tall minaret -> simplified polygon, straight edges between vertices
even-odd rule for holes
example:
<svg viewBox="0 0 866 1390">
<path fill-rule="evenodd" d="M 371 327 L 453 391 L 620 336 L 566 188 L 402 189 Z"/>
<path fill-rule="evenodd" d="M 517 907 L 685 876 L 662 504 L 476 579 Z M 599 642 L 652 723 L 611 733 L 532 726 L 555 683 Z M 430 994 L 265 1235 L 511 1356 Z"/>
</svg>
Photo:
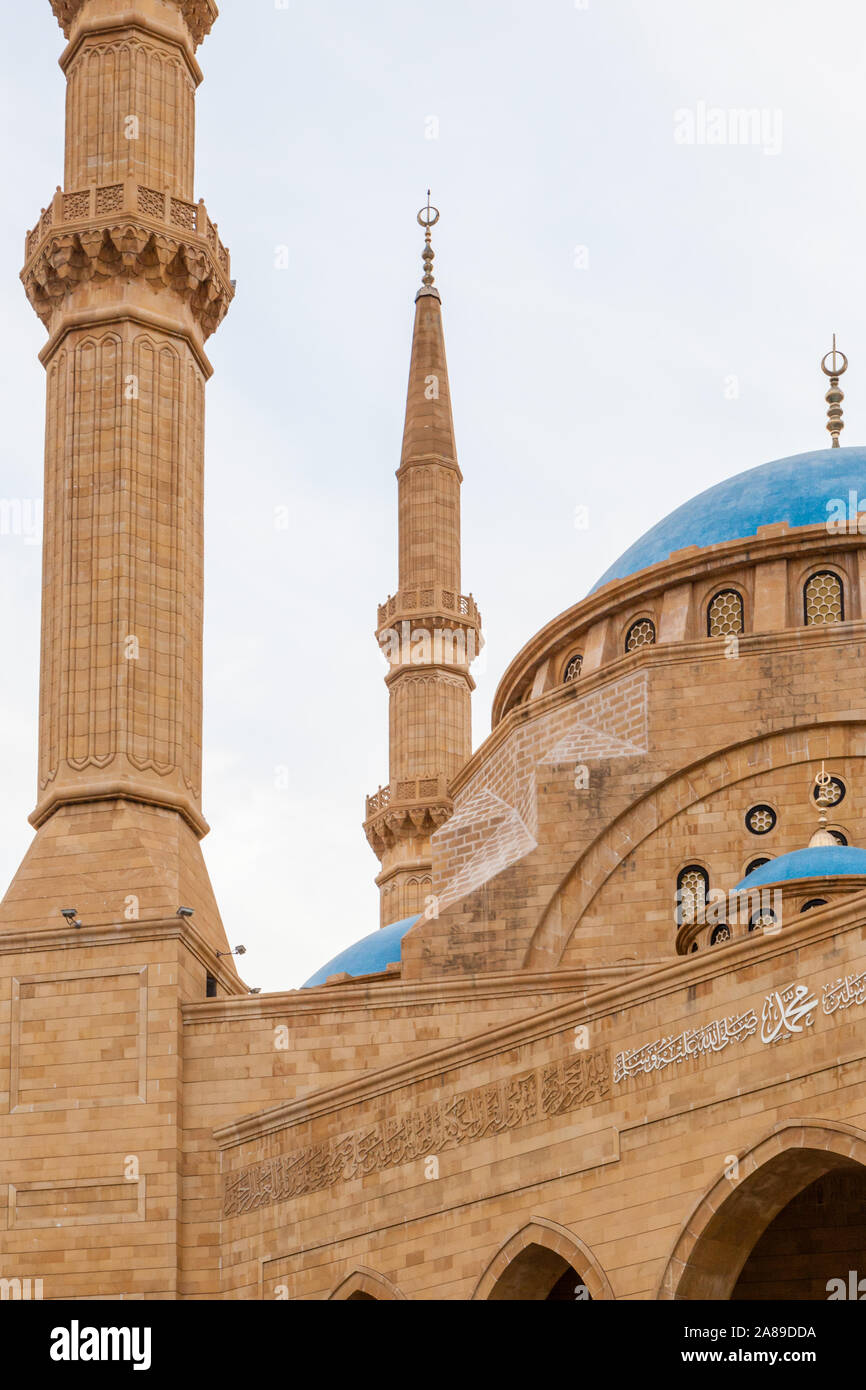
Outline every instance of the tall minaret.
<svg viewBox="0 0 866 1390">
<path fill-rule="evenodd" d="M 195 909 L 197 926 L 212 944 L 225 942 L 198 842 L 208 828 L 201 812 L 204 395 L 211 368 L 203 348 L 233 298 L 229 256 L 203 203 L 193 201 L 195 92 L 203 76 L 194 53 L 218 14 L 214 0 L 50 0 L 68 42 L 60 61 L 67 80 L 65 178 L 26 239 L 25 292 L 49 334 L 40 356 L 47 372 L 42 643 L 36 838 L 0 909 L 0 927 L 56 926 L 58 909 L 71 899 L 84 925 L 173 914 L 181 903 Z"/>
<path fill-rule="evenodd" d="M 367 799 L 366 834 L 383 867 L 376 881 L 381 891 L 381 926 L 428 909 L 432 896 L 430 835 L 452 812 L 449 783 L 471 755 L 471 692 L 475 686 L 468 669 L 481 644 L 481 619 L 473 598 L 461 594 L 460 525 L 460 473 L 455 444 L 439 292 L 434 284 L 431 230 L 440 215 L 429 203 L 417 216 L 425 231 L 423 283 L 416 296 L 416 309 L 401 462 L 398 472 L 399 538 L 399 589 L 378 610 L 377 640 L 391 667 L 385 681 L 389 689 L 390 783 Z"/>
</svg>

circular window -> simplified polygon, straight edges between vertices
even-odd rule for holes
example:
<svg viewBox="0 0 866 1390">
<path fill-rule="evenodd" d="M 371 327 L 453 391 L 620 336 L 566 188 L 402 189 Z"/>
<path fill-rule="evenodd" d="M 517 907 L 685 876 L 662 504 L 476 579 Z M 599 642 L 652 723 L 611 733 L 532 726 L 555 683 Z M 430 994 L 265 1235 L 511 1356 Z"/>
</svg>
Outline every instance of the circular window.
<svg viewBox="0 0 866 1390">
<path fill-rule="evenodd" d="M 763 910 L 755 913 L 750 919 L 748 928 L 749 932 L 766 929 L 775 925 L 777 920 L 775 912 L 771 910 Z"/>
<path fill-rule="evenodd" d="M 846 794 L 845 784 L 837 777 L 831 776 L 821 785 L 816 785 L 813 789 L 813 798 L 819 805 L 830 806 L 836 806 L 843 800 Z"/>
<path fill-rule="evenodd" d="M 731 940 L 731 932 L 729 926 L 725 924 L 720 924 L 714 930 L 711 937 L 711 945 L 716 945 Z"/>
<path fill-rule="evenodd" d="M 577 679 L 581 673 L 583 656 L 578 654 L 572 657 L 567 664 L 563 679 L 563 683 L 569 683 Z"/>
<path fill-rule="evenodd" d="M 745 877 L 764 865 L 771 862 L 771 858 L 768 856 L 766 857 L 760 857 L 750 861 L 745 870 Z"/>
<path fill-rule="evenodd" d="M 652 621 L 648 619 L 642 619 L 632 624 L 628 631 L 625 646 L 626 652 L 630 652 L 643 646 L 654 644 L 656 639 L 655 627 Z"/>
<path fill-rule="evenodd" d="M 818 898 L 807 901 L 800 909 L 801 914 L 816 908 L 822 907 L 827 905 L 827 900 Z"/>
<path fill-rule="evenodd" d="M 772 808 L 764 803 L 751 807 L 745 818 L 746 827 L 754 834 L 761 835 L 768 833 L 775 827 L 777 820 L 776 814 Z"/>
</svg>

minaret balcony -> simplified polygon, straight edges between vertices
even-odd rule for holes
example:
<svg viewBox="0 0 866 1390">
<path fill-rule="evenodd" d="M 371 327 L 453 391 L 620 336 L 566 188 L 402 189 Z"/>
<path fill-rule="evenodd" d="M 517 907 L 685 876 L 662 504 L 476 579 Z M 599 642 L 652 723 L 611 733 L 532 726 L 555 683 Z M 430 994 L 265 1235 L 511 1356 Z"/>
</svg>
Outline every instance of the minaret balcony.
<svg viewBox="0 0 866 1390">
<path fill-rule="evenodd" d="M 425 619 L 433 626 L 446 626 L 449 622 L 468 629 L 481 630 L 481 615 L 472 595 L 463 595 L 444 588 L 429 587 L 401 590 L 378 606 L 378 634 L 402 619 Z"/>
<path fill-rule="evenodd" d="M 129 279 L 139 276 L 176 290 L 188 299 L 206 337 L 213 332 L 226 312 L 234 294 L 229 252 L 219 239 L 217 224 L 211 221 L 203 201 L 192 203 L 173 195 L 169 189 L 158 190 L 128 179 L 111 184 L 64 192 L 59 188 L 25 241 L 25 265 L 21 277 L 32 305 L 47 327 L 58 304 L 78 283 L 122 277 Z"/>
<path fill-rule="evenodd" d="M 448 793 L 448 779 L 442 775 L 415 779 L 400 780 L 379 789 L 366 799 L 365 833 L 372 848 L 379 855 L 400 840 L 430 835 L 449 818 L 453 810 L 453 803 Z"/>
</svg>

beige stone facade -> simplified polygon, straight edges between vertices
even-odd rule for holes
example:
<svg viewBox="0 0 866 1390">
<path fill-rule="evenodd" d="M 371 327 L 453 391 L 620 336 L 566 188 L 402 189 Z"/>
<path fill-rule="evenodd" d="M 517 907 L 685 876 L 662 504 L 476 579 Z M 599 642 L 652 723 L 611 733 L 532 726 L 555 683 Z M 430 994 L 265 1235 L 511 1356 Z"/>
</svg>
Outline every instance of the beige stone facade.
<svg viewBox="0 0 866 1390">
<path fill-rule="evenodd" d="M 403 453 L 398 472 L 398 591 L 379 606 L 376 637 L 389 659 L 390 781 L 367 799 L 364 830 L 379 860 L 383 934 L 307 989 L 250 995 L 236 973 L 202 857 L 201 755 L 202 503 L 206 342 L 232 302 L 229 258 L 203 202 L 192 202 L 196 51 L 217 14 L 211 0 L 52 0 L 69 44 L 66 179 L 27 238 L 23 285 L 47 329 L 46 493 L 39 775 L 33 843 L 0 906 L 0 1275 L 42 1281 L 46 1298 L 403 1300 L 826 1299 L 832 1281 L 866 1269 L 866 870 L 854 847 L 864 845 L 866 535 L 770 518 L 742 537 L 684 547 L 609 582 L 547 625 L 510 664 L 497 690 L 492 733 L 472 752 L 469 702 L 482 622 L 473 595 L 460 593 L 460 484 L 439 295 L 427 270 L 416 304 Z M 831 776 L 818 850 L 797 858 L 816 830 L 815 773 Z M 772 895 L 772 905 L 731 893 L 752 872 Z M 118 118 L 138 115 L 137 138 L 118 137 Z"/>
</svg>

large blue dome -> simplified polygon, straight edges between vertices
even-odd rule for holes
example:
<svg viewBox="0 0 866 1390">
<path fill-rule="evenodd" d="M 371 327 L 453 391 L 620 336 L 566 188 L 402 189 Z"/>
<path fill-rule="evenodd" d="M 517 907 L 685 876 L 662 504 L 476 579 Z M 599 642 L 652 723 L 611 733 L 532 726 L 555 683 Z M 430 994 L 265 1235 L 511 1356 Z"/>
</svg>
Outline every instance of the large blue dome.
<svg viewBox="0 0 866 1390">
<path fill-rule="evenodd" d="M 313 987 L 324 983 L 332 975 L 346 973 L 353 977 L 379 973 L 385 970 L 388 964 L 401 961 L 401 945 L 403 937 L 420 918 L 416 915 L 391 924 L 368 935 L 346 948 L 324 965 L 306 981 L 302 988 Z"/>
<path fill-rule="evenodd" d="M 787 853 L 769 861 L 751 872 L 738 884 L 735 891 L 746 890 L 772 884 L 815 878 L 866 876 L 866 850 L 856 847 L 840 846 L 816 846 Z"/>
<path fill-rule="evenodd" d="M 689 500 L 651 528 L 608 569 L 591 592 L 616 579 L 624 578 L 667 558 L 673 552 L 692 545 L 704 547 L 723 541 L 753 537 L 761 525 L 783 522 L 795 527 L 826 522 L 831 514 L 828 504 L 834 499 L 841 499 L 847 508 L 849 491 L 866 497 L 866 447 L 849 447 L 815 451 L 765 463 L 717 484 Z"/>
</svg>

